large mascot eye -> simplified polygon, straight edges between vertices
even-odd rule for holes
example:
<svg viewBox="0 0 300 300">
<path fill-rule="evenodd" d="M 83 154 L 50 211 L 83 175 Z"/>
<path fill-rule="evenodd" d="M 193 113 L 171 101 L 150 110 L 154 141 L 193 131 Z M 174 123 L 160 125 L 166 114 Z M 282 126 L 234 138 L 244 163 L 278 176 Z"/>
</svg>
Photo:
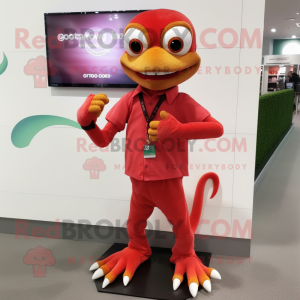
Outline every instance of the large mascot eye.
<svg viewBox="0 0 300 300">
<path fill-rule="evenodd" d="M 129 28 L 126 32 L 124 36 L 124 46 L 126 51 L 129 55 L 134 57 L 139 55 L 143 53 L 148 47 L 147 39 L 146 38 L 144 34 L 139 30 L 135 28 Z"/>
<path fill-rule="evenodd" d="M 175 26 L 166 32 L 163 38 L 163 45 L 164 49 L 168 51 L 169 53 L 177 55 L 184 55 L 188 52 L 191 47 L 192 41 L 192 37 L 191 33 L 186 27 L 180 26 Z"/>
</svg>

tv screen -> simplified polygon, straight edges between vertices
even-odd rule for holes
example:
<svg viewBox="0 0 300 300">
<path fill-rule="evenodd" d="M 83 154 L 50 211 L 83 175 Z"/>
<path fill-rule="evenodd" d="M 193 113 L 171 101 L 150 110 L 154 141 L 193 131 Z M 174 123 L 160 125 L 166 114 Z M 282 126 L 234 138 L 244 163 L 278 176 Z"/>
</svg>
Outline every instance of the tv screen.
<svg viewBox="0 0 300 300">
<path fill-rule="evenodd" d="M 294 82 L 287 82 L 286 85 L 286 89 L 293 89 L 294 87 Z"/>
<path fill-rule="evenodd" d="M 143 11 L 122 11 L 120 12 L 91 12 L 69 13 L 45 13 L 45 23 L 46 43 L 48 74 L 48 86 L 63 86 L 92 87 L 137 87 L 136 83 L 126 75 L 121 66 L 120 59 L 124 52 L 124 45 L 123 40 L 125 28 L 130 21 L 134 17 Z"/>
</svg>

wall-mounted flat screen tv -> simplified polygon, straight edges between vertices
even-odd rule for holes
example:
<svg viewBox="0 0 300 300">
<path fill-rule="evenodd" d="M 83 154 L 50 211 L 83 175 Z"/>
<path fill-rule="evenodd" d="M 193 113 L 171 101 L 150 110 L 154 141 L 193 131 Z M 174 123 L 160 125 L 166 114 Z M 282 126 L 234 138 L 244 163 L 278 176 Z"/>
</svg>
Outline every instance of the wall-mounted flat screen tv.
<svg viewBox="0 0 300 300">
<path fill-rule="evenodd" d="M 124 73 L 120 63 L 120 59 L 124 52 L 124 44 L 123 40 L 125 28 L 130 21 L 134 17 L 143 11 L 124 11 L 102 12 L 57 13 L 45 13 L 45 25 L 48 77 L 48 86 L 63 87 L 69 86 L 78 87 L 135 87 L 138 85 Z"/>
</svg>

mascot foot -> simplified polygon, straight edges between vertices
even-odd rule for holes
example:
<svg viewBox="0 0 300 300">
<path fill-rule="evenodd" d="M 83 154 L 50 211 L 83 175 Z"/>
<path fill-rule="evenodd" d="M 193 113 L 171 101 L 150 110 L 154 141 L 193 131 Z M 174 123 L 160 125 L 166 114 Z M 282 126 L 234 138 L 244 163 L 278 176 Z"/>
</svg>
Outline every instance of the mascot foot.
<svg viewBox="0 0 300 300">
<path fill-rule="evenodd" d="M 102 288 L 104 288 L 115 280 L 118 275 L 124 272 L 123 277 L 123 282 L 125 287 L 132 278 L 136 270 L 140 264 L 149 258 L 149 257 L 142 254 L 138 251 L 127 247 L 121 251 L 115 253 L 103 260 L 95 262 L 90 268 L 90 271 L 95 271 L 92 277 L 93 280 L 97 279 L 105 275 L 105 278 L 103 282 Z"/>
<path fill-rule="evenodd" d="M 193 297 L 197 297 L 199 282 L 206 291 L 211 292 L 211 278 L 216 279 L 221 279 L 219 272 L 212 268 L 209 268 L 203 265 L 200 259 L 195 255 L 191 256 L 185 257 L 177 259 L 175 263 L 175 272 L 173 278 L 173 289 L 176 290 L 180 285 L 183 279 L 184 274 L 187 274 L 188 283 L 190 292 Z"/>
</svg>

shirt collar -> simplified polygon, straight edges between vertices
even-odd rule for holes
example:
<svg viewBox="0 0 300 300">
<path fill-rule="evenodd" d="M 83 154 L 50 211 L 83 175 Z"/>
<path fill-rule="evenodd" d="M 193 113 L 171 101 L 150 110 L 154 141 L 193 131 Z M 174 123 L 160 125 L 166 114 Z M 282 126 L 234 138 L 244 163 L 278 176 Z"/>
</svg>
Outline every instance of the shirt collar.
<svg viewBox="0 0 300 300">
<path fill-rule="evenodd" d="M 168 89 L 164 90 L 163 90 L 156 94 L 157 95 L 167 94 L 166 95 L 166 97 L 168 104 L 172 104 L 176 97 L 177 97 L 178 93 L 178 86 L 175 86 Z M 147 95 L 148 95 L 145 89 L 140 85 L 138 85 L 138 86 L 134 91 L 131 97 L 133 98 L 135 96 L 141 92 L 142 92 Z"/>
</svg>

